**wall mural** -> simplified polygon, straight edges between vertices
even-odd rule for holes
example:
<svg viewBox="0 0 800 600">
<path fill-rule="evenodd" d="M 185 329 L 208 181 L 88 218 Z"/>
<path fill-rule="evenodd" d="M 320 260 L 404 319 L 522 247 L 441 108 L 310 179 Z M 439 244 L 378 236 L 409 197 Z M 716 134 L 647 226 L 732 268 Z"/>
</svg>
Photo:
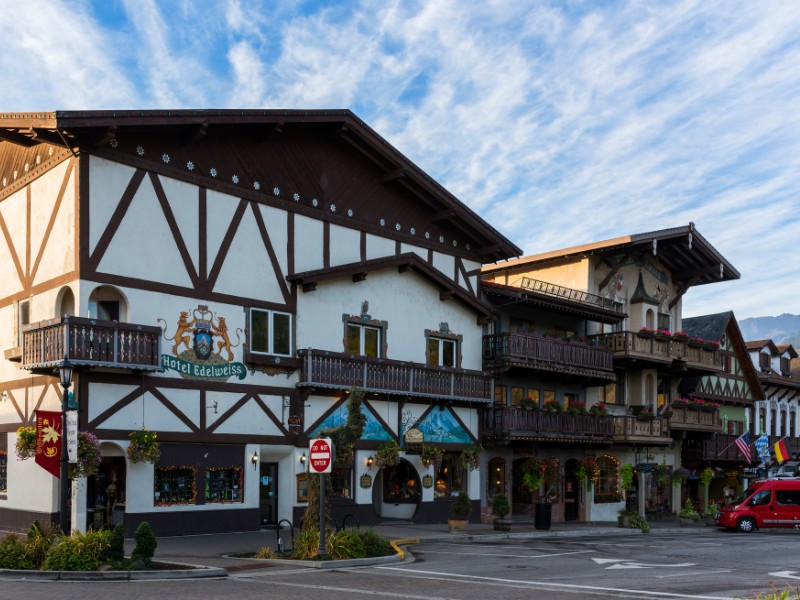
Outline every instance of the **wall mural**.
<svg viewBox="0 0 800 600">
<path fill-rule="evenodd" d="M 362 404 L 362 408 L 367 420 L 361 439 L 369 441 L 389 441 L 393 439 L 376 418 L 373 412 L 366 404 Z M 323 430 L 337 427 L 345 423 L 349 412 L 346 403 L 341 403 L 318 426 L 308 433 L 309 438 L 315 437 L 319 432 Z"/>
<path fill-rule="evenodd" d="M 461 424 L 455 417 L 450 409 L 441 410 L 435 407 L 420 421 L 415 426 L 424 433 L 424 439 L 425 443 L 442 443 L 465 444 L 473 444 L 474 440 Z"/>
<path fill-rule="evenodd" d="M 161 354 L 161 365 L 163 369 L 175 371 L 183 378 L 190 379 L 226 381 L 233 376 L 240 380 L 246 377 L 247 369 L 241 362 L 234 362 L 233 348 L 237 348 L 241 343 L 242 328 L 236 329 L 236 345 L 231 342 L 225 317 L 216 315 L 204 304 L 191 311 L 193 319 L 189 320 L 189 311 L 181 311 L 176 326 L 175 334 L 167 338 L 167 322 L 163 319 L 156 319 L 162 326 L 164 340 L 175 342 L 171 349 L 172 355 Z M 180 352 L 181 347 L 186 348 Z"/>
</svg>

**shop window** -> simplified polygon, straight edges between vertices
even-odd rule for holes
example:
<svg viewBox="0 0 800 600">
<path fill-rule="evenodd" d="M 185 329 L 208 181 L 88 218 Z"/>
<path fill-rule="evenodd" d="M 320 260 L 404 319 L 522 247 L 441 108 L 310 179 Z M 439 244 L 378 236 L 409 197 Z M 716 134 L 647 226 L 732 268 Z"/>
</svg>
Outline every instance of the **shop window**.
<svg viewBox="0 0 800 600">
<path fill-rule="evenodd" d="M 330 477 L 330 498 L 351 499 L 353 487 L 353 472 L 352 468 L 333 468 Z"/>
<path fill-rule="evenodd" d="M 156 468 L 154 474 L 154 501 L 157 506 L 163 506 L 196 503 L 195 468 L 186 466 L 179 466 L 175 467 L 168 467 Z"/>
<path fill-rule="evenodd" d="M 243 489 L 243 477 L 242 468 L 238 467 L 233 467 L 229 468 L 210 468 L 205 471 L 205 503 L 232 503 L 243 502 L 244 498 Z"/>
<path fill-rule="evenodd" d="M 398 503 L 411 502 L 419 502 L 421 494 L 419 478 L 416 470 L 406 460 L 401 460 L 397 465 L 390 467 L 386 467 L 383 472 L 383 498 L 384 502 Z"/>
<path fill-rule="evenodd" d="M 446 452 L 437 471 L 436 476 L 434 490 L 434 497 L 439 498 L 457 496 L 459 492 L 466 491 L 466 485 L 467 477 L 466 468 L 461 464 L 460 457 L 460 453 Z"/>
<path fill-rule="evenodd" d="M 614 458 L 607 455 L 603 455 L 597 459 L 596 464 L 599 470 L 599 475 L 598 480 L 594 488 L 594 499 L 595 503 L 606 503 L 619 501 L 621 497 L 618 486 L 619 470 L 619 462 Z"/>
<path fill-rule="evenodd" d="M 487 470 L 487 488 L 489 499 L 497 495 L 506 493 L 505 485 L 506 481 L 505 473 L 506 469 L 506 464 L 504 459 L 500 458 L 494 458 L 488 461 Z"/>
<path fill-rule="evenodd" d="M 251 308 L 250 313 L 249 338 L 250 342 L 250 351 L 254 353 L 288 356 L 292 355 L 292 314 L 270 310 Z"/>
</svg>

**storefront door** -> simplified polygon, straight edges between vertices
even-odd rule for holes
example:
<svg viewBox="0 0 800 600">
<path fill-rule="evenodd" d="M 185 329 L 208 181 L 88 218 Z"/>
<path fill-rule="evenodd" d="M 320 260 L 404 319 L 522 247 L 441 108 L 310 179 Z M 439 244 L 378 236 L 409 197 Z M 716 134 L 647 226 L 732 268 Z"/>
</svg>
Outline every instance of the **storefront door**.
<svg viewBox="0 0 800 600">
<path fill-rule="evenodd" d="M 278 476 L 278 467 L 277 463 L 261 463 L 259 484 L 260 512 L 261 526 L 277 524 L 278 507 L 277 504 L 278 492 L 277 488 Z"/>
</svg>

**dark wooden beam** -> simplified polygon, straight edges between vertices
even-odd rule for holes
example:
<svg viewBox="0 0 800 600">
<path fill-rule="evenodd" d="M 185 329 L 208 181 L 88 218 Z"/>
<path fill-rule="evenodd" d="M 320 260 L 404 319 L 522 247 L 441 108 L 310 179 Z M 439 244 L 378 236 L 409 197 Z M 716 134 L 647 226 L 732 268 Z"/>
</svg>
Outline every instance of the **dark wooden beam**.
<svg viewBox="0 0 800 600">
<path fill-rule="evenodd" d="M 20 133 L 0 129 L 0 139 L 19 145 L 26 147 L 30 147 L 41 142 L 41 140 L 37 140 Z"/>
<path fill-rule="evenodd" d="M 450 208 L 436 213 L 430 218 L 430 222 L 435 223 L 441 221 L 448 220 L 452 218 L 457 215 L 456 209 Z"/>
<path fill-rule="evenodd" d="M 598 294 L 611 280 L 624 265 L 628 259 L 635 251 L 628 251 L 622 258 L 609 272 L 599 284 L 597 288 Z"/>
<path fill-rule="evenodd" d="M 411 264 L 409 263 L 403 263 L 398 266 L 398 271 L 399 273 L 403 273 L 408 272 L 411 268 Z"/>
<path fill-rule="evenodd" d="M 387 183 L 407 176 L 407 170 L 403 168 L 398 168 L 385 173 L 380 179 L 380 183 Z"/>
<path fill-rule="evenodd" d="M 317 282 L 308 282 L 302 284 L 302 289 L 304 293 L 311 292 L 315 291 L 317 287 Z"/>
<path fill-rule="evenodd" d="M 366 280 L 367 276 L 367 272 L 360 272 L 358 273 L 354 273 L 352 276 L 352 280 L 354 283 L 359 282 Z"/>
<path fill-rule="evenodd" d="M 678 289 L 674 298 L 669 302 L 669 308 L 672 309 L 675 305 L 686 292 L 689 288 L 697 283 L 698 279 L 694 278 L 682 283 Z"/>
<path fill-rule="evenodd" d="M 498 244 L 486 246 L 476 249 L 475 252 L 477 255 L 481 256 L 498 252 L 503 248 Z"/>
<path fill-rule="evenodd" d="M 44 129 L 34 129 L 30 129 L 31 137 L 38 141 L 60 146 L 66 146 L 66 133 L 63 138 L 57 131 L 51 131 Z M 71 142 L 69 146 L 73 145 Z"/>
<path fill-rule="evenodd" d="M 116 124 L 111 126 L 107 127 L 91 142 L 94 147 L 101 147 L 107 145 L 110 141 L 116 137 L 117 129 Z"/>
<path fill-rule="evenodd" d="M 449 290 L 443 290 L 442 292 L 441 290 L 439 296 L 441 301 L 444 301 L 451 300 L 453 296 L 453 292 Z"/>
<path fill-rule="evenodd" d="M 207 134 L 208 127 L 208 123 L 204 121 L 205 122 L 200 123 L 195 126 L 186 134 L 185 134 L 181 140 L 181 145 L 188 145 L 198 141 L 204 138 Z"/>
</svg>

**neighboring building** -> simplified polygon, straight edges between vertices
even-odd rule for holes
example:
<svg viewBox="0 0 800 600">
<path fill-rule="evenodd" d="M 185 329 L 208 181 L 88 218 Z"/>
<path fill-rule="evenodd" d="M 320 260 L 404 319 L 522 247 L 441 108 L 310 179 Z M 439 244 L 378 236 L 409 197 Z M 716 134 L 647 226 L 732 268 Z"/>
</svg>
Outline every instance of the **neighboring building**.
<svg viewBox="0 0 800 600">
<path fill-rule="evenodd" d="M 488 517 L 492 497 L 500 492 L 509 495 L 514 516 L 530 512 L 537 493 L 532 494 L 523 484 L 525 464 L 532 456 L 552 462 L 558 467 L 559 480 L 544 482 L 554 522 L 585 520 L 587 512 L 578 469 L 586 455 L 607 449 L 613 442 L 612 417 L 586 414 L 586 388 L 614 382 L 612 351 L 602 346 L 588 343 L 589 322 L 616 325 L 626 318 L 620 303 L 591 294 L 525 278 L 514 287 L 485 281 L 482 286 L 485 298 L 494 308 L 495 316 L 484 338 L 484 369 L 494 374 L 495 403 L 484 412 L 481 436 L 487 462 L 484 515 Z"/>
<path fill-rule="evenodd" d="M 709 498 L 722 500 L 725 489 L 734 490 L 742 486 L 742 480 L 748 476 L 750 467 L 734 443 L 737 437 L 748 431 L 748 416 L 754 403 L 765 399 L 757 374 L 750 359 L 746 345 L 732 311 L 683 319 L 682 330 L 692 338 L 704 340 L 719 340 L 722 371 L 701 377 L 685 378 L 678 384 L 681 398 L 696 399 L 708 405 L 718 404 L 722 427 L 720 433 L 707 433 L 700 437 L 686 438 L 682 446 L 682 465 L 697 475 L 708 466 L 715 470 L 715 477 L 709 487 Z M 698 485 L 697 477 L 693 477 L 689 482 L 686 492 L 694 498 L 702 497 Z"/>
<path fill-rule="evenodd" d="M 78 369 L 73 387 L 80 410 L 79 427 L 99 436 L 105 457 L 99 473 L 74 485 L 71 520 L 74 527 L 122 521 L 128 534 L 145 519 L 160 535 L 256 529 L 286 519 L 298 520 L 303 511 L 309 437 L 342 421 L 348 391 L 356 386 L 366 390 L 367 429 L 351 465 L 332 473 L 334 518 L 353 514 L 363 525 L 387 517 L 443 522 L 455 493 L 466 490 L 479 506 L 479 474 L 465 470 L 455 459 L 458 451 L 477 443 L 479 408 L 492 402 L 492 377 L 481 370 L 482 323 L 492 316 L 480 296 L 480 264 L 519 255 L 521 251 L 348 111 L 180 110 L 0 114 L 0 269 L 4 283 L 0 309 L 0 333 L 6 358 L 0 367 L 0 529 L 25 530 L 33 519 L 56 520 L 58 480 L 29 460 L 19 461 L 13 453 L 18 426 L 33 424 L 36 409 L 60 410 L 61 391 L 55 370 L 66 356 Z M 399 441 L 413 428 L 446 451 L 444 468 L 434 474 L 414 455 L 402 451 L 399 465 L 378 470 L 371 460 L 381 443 Z M 162 454 L 157 463 L 131 463 L 126 456 L 130 434 L 145 427 L 157 432 Z M 116 503 L 110 502 L 110 483 L 116 487 Z"/>
<path fill-rule="evenodd" d="M 615 521 L 619 509 L 625 506 L 619 486 L 618 467 L 626 463 L 636 465 L 638 474 L 627 500 L 641 511 L 673 512 L 681 500 L 669 480 L 671 471 L 680 466 L 681 440 L 722 429 L 717 412 L 699 414 L 691 409 L 677 409 L 669 421 L 659 414 L 677 394 L 681 378 L 709 374 L 720 371 L 719 349 L 713 345 L 704 346 L 670 334 L 682 328 L 682 296 L 694 286 L 738 279 L 739 273 L 691 224 L 683 227 L 627 236 L 484 266 L 481 273 L 485 281 L 508 286 L 525 286 L 525 279 L 550 283 L 618 302 L 627 316 L 620 324 L 587 323 L 586 337 L 612 351 L 616 381 L 589 389 L 587 396 L 590 404 L 605 402 L 614 416 L 631 418 L 629 423 L 616 432 L 614 445 L 596 455 L 601 472 L 599 482 L 593 486 L 594 499 L 590 520 Z"/>
<path fill-rule="evenodd" d="M 781 439 L 786 439 L 787 449 L 794 459 L 800 459 L 800 396 L 800 380 L 791 373 L 791 362 L 799 357 L 792 345 L 776 345 L 770 340 L 755 340 L 746 343 L 750 358 L 758 374 L 759 381 L 764 391 L 765 398 L 755 402 L 748 416 L 748 428 L 753 435 L 768 434 L 770 442 L 770 448 Z"/>
</svg>

